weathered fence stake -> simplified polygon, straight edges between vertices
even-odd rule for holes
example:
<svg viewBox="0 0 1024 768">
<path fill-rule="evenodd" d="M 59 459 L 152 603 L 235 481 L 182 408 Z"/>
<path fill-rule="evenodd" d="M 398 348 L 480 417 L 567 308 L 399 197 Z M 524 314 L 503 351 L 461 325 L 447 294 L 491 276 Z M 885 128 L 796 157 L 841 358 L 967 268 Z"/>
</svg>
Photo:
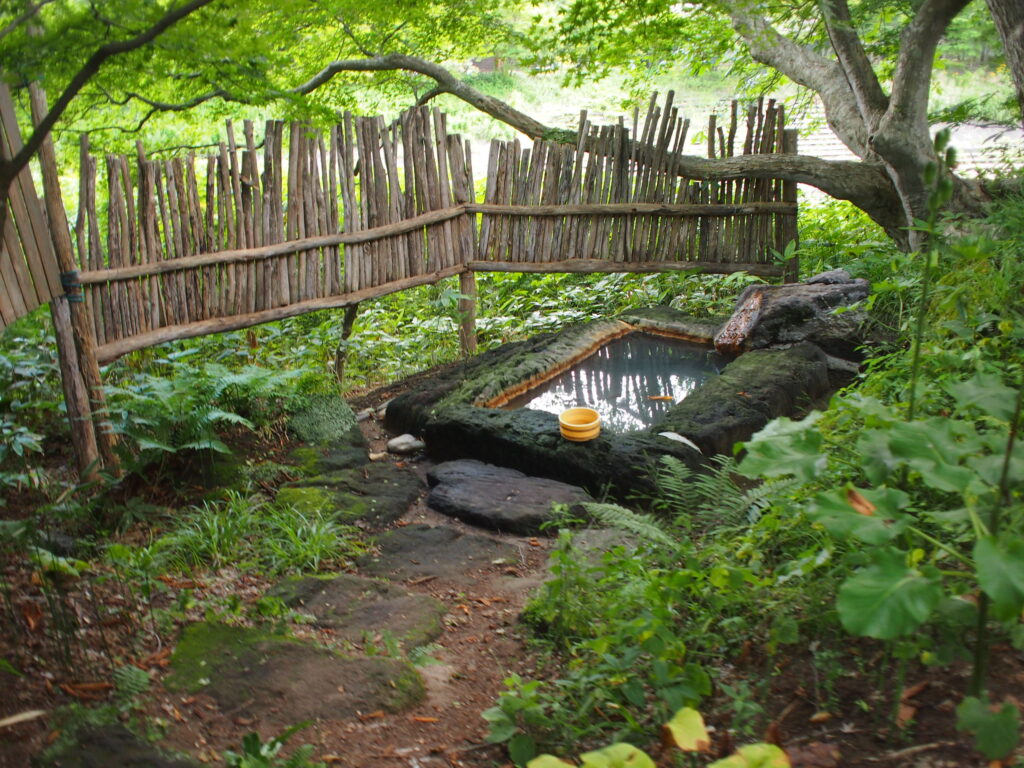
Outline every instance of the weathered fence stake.
<svg viewBox="0 0 1024 768">
<path fill-rule="evenodd" d="M 469 356 L 475 354 L 477 350 L 476 321 L 476 310 L 478 291 L 474 271 L 466 270 L 460 274 L 460 291 L 461 297 L 458 302 L 458 309 L 460 318 L 459 337 L 461 347 L 464 355 Z"/>
<path fill-rule="evenodd" d="M 50 301 L 57 339 L 68 412 L 81 480 L 93 480 L 99 465 L 98 457 L 102 456 L 103 466 L 116 473 L 119 467 L 115 450 L 116 440 L 109 423 L 104 417 L 105 401 L 97 358 L 93 328 L 84 303 L 61 296 Z M 70 275 L 77 272 L 67 219 L 61 194 L 52 137 L 48 135 L 39 150 L 47 215 L 55 252 L 61 271 Z M 45 92 L 35 83 L 29 86 L 33 119 L 37 124 L 47 112 Z"/>
</svg>

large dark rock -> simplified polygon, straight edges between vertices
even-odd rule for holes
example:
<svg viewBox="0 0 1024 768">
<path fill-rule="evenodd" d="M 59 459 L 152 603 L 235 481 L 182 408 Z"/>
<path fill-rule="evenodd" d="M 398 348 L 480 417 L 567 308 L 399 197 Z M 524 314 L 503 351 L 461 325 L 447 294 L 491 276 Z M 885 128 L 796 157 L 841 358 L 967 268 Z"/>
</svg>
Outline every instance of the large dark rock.
<svg viewBox="0 0 1024 768">
<path fill-rule="evenodd" d="M 866 313 L 857 309 L 834 313 L 837 308 L 846 307 L 866 298 L 870 292 L 870 284 L 865 279 L 853 279 L 842 270 L 833 270 L 810 279 L 805 283 L 774 286 L 756 285 L 747 287 L 737 300 L 735 313 L 715 337 L 715 346 L 721 353 L 734 354 L 749 350 L 808 341 L 820 347 L 826 354 L 845 359 L 861 359 L 857 349 L 866 339 Z"/>
<path fill-rule="evenodd" d="M 347 574 L 338 574 L 326 577 L 310 576 L 289 578 L 272 588 L 267 595 L 279 598 L 288 606 L 312 615 L 316 620 L 317 625 L 334 629 L 335 635 L 345 640 L 358 643 L 368 636 L 386 634 L 399 641 L 406 650 L 426 644 L 442 633 L 442 618 L 446 612 L 445 606 L 438 600 L 427 595 L 410 593 L 398 586 L 384 581 Z"/>
<path fill-rule="evenodd" d="M 377 552 L 361 557 L 356 563 L 360 571 L 368 574 L 403 579 L 433 577 L 453 581 L 463 581 L 469 574 L 496 561 L 512 561 L 517 555 L 516 546 L 477 534 L 465 533 L 447 525 L 431 526 L 424 524 L 413 524 L 387 532 L 377 539 Z"/>
<path fill-rule="evenodd" d="M 672 455 L 690 466 L 697 466 L 701 461 L 699 453 L 690 447 L 650 433 L 615 433 L 605 430 L 596 439 L 585 442 L 571 442 L 560 436 L 557 415 L 529 409 L 504 410 L 465 406 L 438 409 L 425 426 L 424 434 L 431 456 L 440 461 L 471 457 L 499 466 L 510 467 L 532 476 L 547 477 L 583 487 L 597 497 L 606 492 L 623 499 L 635 494 L 646 494 L 655 490 L 649 474 L 662 455 Z"/>
<path fill-rule="evenodd" d="M 581 488 L 545 478 L 529 477 L 516 470 L 487 464 L 474 460 L 458 460 L 441 464 L 431 469 L 427 480 L 434 486 L 427 498 L 427 505 L 437 511 L 475 525 L 504 532 L 528 535 L 539 533 L 543 524 L 552 520 L 552 505 L 559 504 L 573 507 L 594 499 Z"/>
<path fill-rule="evenodd" d="M 816 345 L 805 343 L 786 349 L 768 349 L 749 352 L 739 357 L 727 366 L 720 376 L 704 385 L 668 412 L 663 420 L 655 429 L 676 433 L 694 442 L 705 455 L 730 453 L 735 442 L 746 440 L 777 416 L 802 414 L 814 407 L 816 401 L 831 390 L 824 354 Z"/>
</svg>

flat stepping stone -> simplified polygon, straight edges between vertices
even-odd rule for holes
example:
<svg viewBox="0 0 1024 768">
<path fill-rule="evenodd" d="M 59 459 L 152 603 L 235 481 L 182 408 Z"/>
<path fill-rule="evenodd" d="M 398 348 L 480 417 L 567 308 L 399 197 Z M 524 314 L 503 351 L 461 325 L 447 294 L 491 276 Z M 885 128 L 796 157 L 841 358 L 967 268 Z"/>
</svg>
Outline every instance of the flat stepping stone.
<svg viewBox="0 0 1024 768">
<path fill-rule="evenodd" d="M 366 521 L 372 525 L 384 526 L 400 518 L 417 498 L 422 488 L 421 480 L 412 471 L 387 462 L 377 462 L 354 468 L 340 469 L 306 478 L 284 486 L 278 491 L 277 502 L 293 505 L 303 511 L 324 514 L 342 522 Z"/>
<path fill-rule="evenodd" d="M 198 764 L 186 759 L 167 756 L 152 744 L 138 737 L 122 725 L 108 725 L 82 729 L 76 736 L 75 743 L 70 745 L 58 755 L 46 760 L 37 759 L 33 764 L 49 768 L 195 768 Z"/>
<path fill-rule="evenodd" d="M 446 612 L 444 604 L 430 596 L 408 592 L 400 587 L 384 581 L 347 574 L 342 574 L 326 578 L 311 576 L 288 579 L 272 588 L 267 594 L 282 599 L 287 606 L 315 616 L 317 625 L 334 629 L 338 637 L 351 642 L 358 642 L 368 635 L 387 634 L 399 641 L 406 650 L 426 644 L 439 636 L 443 632 L 442 618 Z"/>
<path fill-rule="evenodd" d="M 518 556 L 515 546 L 477 534 L 465 533 L 448 526 L 432 526 L 424 524 L 412 524 L 384 534 L 377 539 L 378 553 L 365 555 L 356 561 L 360 571 L 373 575 L 402 579 L 442 578 L 457 581 L 466 574 L 498 561 L 512 561 Z"/>
<path fill-rule="evenodd" d="M 571 507 L 595 500 L 582 488 L 553 480 L 528 476 L 519 471 L 468 459 L 445 462 L 431 469 L 427 480 L 433 487 L 427 498 L 428 506 L 438 512 L 484 528 L 523 535 L 532 535 L 540 532 L 543 524 L 553 519 L 551 508 L 553 504 L 563 504 Z"/>
<path fill-rule="evenodd" d="M 248 716 L 282 725 L 289 725 L 305 720 L 344 719 L 375 711 L 400 712 L 422 701 L 425 695 L 423 683 L 415 669 L 407 662 L 385 657 L 350 657 L 291 638 L 254 629 L 200 621 L 185 630 L 171 658 L 171 674 L 164 680 L 167 689 L 191 694 L 200 693 L 210 696 L 224 713 L 233 716 Z"/>
</svg>

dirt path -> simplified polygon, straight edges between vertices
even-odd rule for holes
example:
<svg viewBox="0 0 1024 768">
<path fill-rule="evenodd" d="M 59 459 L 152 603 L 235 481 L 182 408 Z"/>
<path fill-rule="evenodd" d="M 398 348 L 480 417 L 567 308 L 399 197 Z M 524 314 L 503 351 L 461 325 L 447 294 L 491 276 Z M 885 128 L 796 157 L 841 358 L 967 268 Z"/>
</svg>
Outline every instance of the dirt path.
<svg viewBox="0 0 1024 768">
<path fill-rule="evenodd" d="M 532 661 L 516 622 L 531 592 L 541 584 L 550 540 L 488 533 L 431 511 L 424 502 L 426 484 L 421 495 L 391 530 L 400 530 L 408 526 L 446 526 L 464 534 L 486 537 L 510 546 L 513 554 L 462 572 L 455 561 L 448 575 L 406 578 L 395 582 L 411 592 L 428 595 L 443 602 L 447 609 L 441 636 L 414 656 L 426 691 L 424 700 L 413 708 L 396 714 L 377 710 L 359 712 L 355 718 L 321 719 L 293 738 L 293 742 L 315 744 L 314 757 L 334 765 L 368 768 L 439 768 L 500 765 L 506 762 L 503 748 L 486 744 L 487 725 L 480 713 L 493 705 L 509 674 L 530 675 Z M 223 749 L 236 747 L 243 732 L 258 730 L 264 740 L 276 735 L 273 727 L 242 712 L 223 711 L 209 696 L 173 693 L 160 686 L 150 709 L 153 714 L 174 722 L 162 746 L 191 753 L 204 762 L 212 762 Z M 371 453 L 385 452 L 387 436 L 374 417 L 361 423 Z M 291 628 L 297 636 L 331 644 L 331 632 L 302 626 Z M 385 461 L 406 464 L 424 479 L 431 462 L 425 459 L 411 461 L 389 456 Z M 278 714 L 284 722 L 289 720 L 286 708 Z"/>
</svg>

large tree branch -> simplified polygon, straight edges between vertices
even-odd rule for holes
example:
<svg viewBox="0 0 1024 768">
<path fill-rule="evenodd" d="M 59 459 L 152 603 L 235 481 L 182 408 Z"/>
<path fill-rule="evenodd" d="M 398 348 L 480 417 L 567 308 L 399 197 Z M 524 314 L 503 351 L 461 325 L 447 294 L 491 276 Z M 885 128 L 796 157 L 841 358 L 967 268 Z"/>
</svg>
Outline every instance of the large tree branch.
<svg viewBox="0 0 1024 768">
<path fill-rule="evenodd" d="M 885 95 L 859 37 L 853 26 L 846 0 L 820 0 L 820 5 L 830 41 L 857 102 L 865 123 L 869 126 L 876 124 L 888 106 L 888 99 Z"/>
<path fill-rule="evenodd" d="M 5 196 L 11 182 L 40 147 L 46 137 L 80 91 L 108 59 L 140 48 L 148 44 L 176 23 L 214 0 L 192 0 L 167 12 L 144 31 L 131 38 L 102 45 L 95 51 L 78 71 L 47 113 L 39 122 L 30 136 L 11 159 L 0 162 L 0 189 Z"/>
<path fill-rule="evenodd" d="M 936 49 L 943 34 L 953 19 L 969 4 L 970 0 L 926 0 L 918 9 L 913 19 L 901 33 L 900 51 L 894 73 L 890 107 L 899 116 L 921 116 L 921 120 L 927 122 L 927 104 L 930 91 L 933 62 Z"/>
<path fill-rule="evenodd" d="M 869 131 L 864 121 L 853 92 L 839 64 L 824 57 L 807 47 L 800 45 L 774 29 L 749 0 L 744 0 L 730 5 L 729 12 L 734 29 L 746 43 L 754 59 L 779 71 L 794 81 L 817 93 L 821 99 L 829 126 L 840 140 L 853 152 L 860 157 L 868 156 L 868 139 Z"/>
<path fill-rule="evenodd" d="M 442 66 L 416 57 L 403 54 L 387 54 L 363 59 L 338 60 L 330 63 L 306 82 L 289 90 L 295 94 L 308 94 L 330 81 L 333 77 L 342 72 L 362 72 L 404 70 L 419 73 L 434 80 L 439 86 L 431 91 L 432 96 L 442 92 L 450 93 L 495 118 L 508 124 L 532 138 L 540 138 L 549 128 L 527 115 L 501 101 L 479 91 L 464 83 Z"/>
</svg>

